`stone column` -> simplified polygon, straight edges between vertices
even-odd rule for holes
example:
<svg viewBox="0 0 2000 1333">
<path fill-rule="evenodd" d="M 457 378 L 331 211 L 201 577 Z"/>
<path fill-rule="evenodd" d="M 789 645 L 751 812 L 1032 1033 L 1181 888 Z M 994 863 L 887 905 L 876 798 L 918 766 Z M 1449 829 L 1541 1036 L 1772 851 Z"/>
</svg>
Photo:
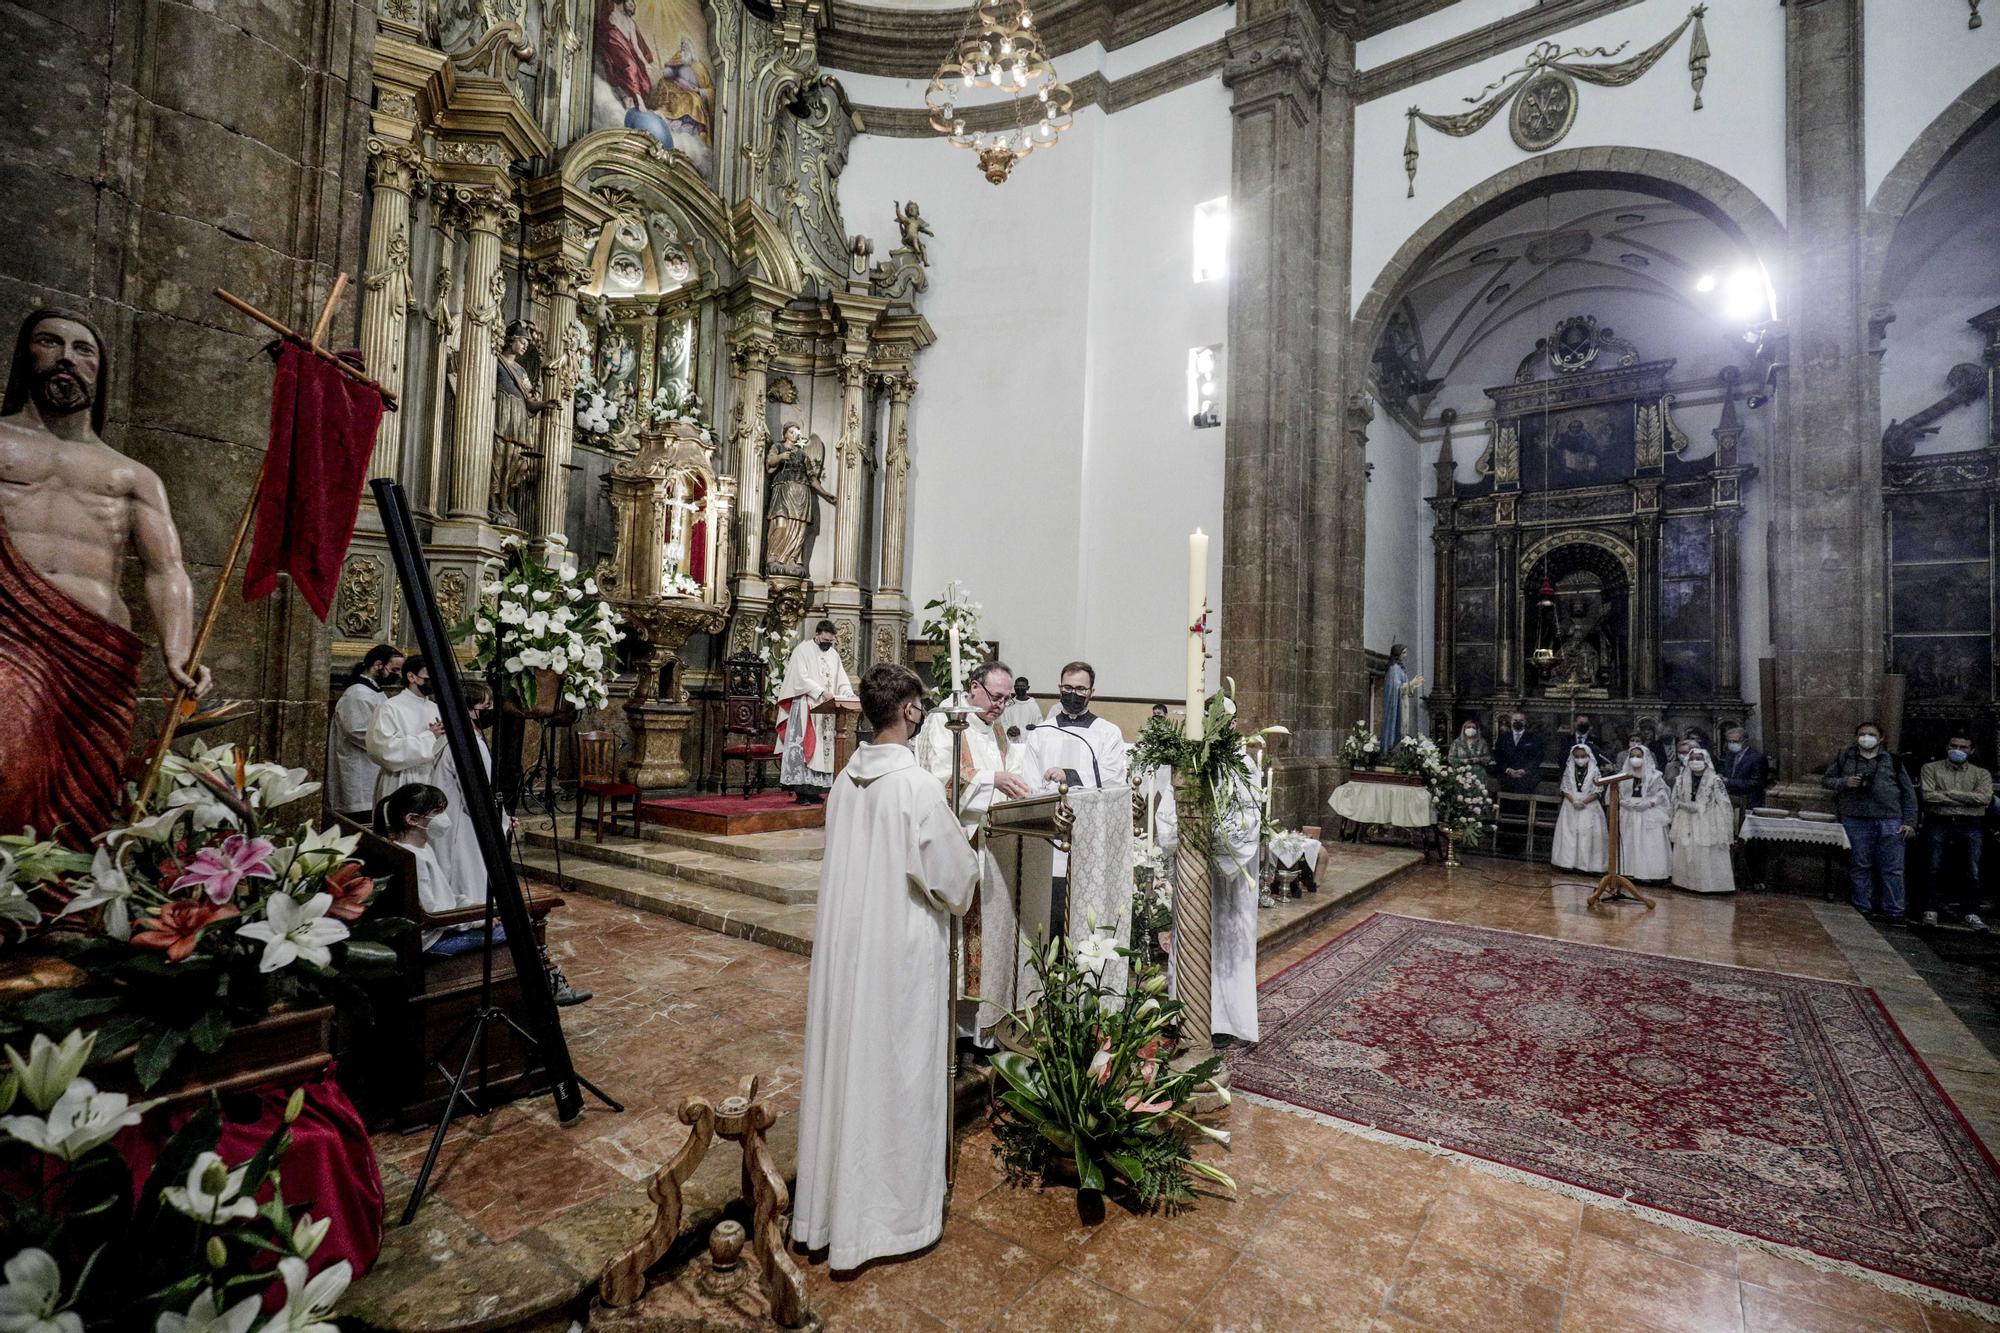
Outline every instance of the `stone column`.
<svg viewBox="0 0 2000 1333">
<path fill-rule="evenodd" d="M 463 211 L 466 248 L 464 274 L 464 311 L 457 362 L 458 393 L 446 516 L 456 521 L 487 521 L 493 452 L 496 373 L 496 339 L 501 330 L 501 307 L 505 289 L 500 267 L 501 228 L 519 219 L 517 209 L 505 195 L 491 187 L 453 187 L 452 204 Z"/>
<path fill-rule="evenodd" d="M 367 143 L 370 162 L 371 208 L 361 307 L 362 312 L 361 349 L 367 372 L 382 384 L 402 393 L 407 317 L 411 302 L 410 194 L 421 172 L 421 153 L 412 145 L 371 136 Z M 402 416 L 396 413 L 383 414 L 370 464 L 370 478 L 400 479 Z"/>
<path fill-rule="evenodd" d="M 1862 126 L 1862 0 L 1819 0 L 1785 8 L 1787 209 L 1790 262 L 1779 283 L 1780 308 L 1788 318 L 1790 356 L 1777 393 L 1781 417 L 1771 441 L 1769 480 L 1774 532 L 1769 557 L 1777 664 L 1777 717 L 1766 720 L 1765 741 L 1789 779 L 1812 774 L 1847 741 L 1856 720 L 1873 714 L 1882 670 L 1883 568 L 1879 430 L 1867 408 L 1867 312 L 1860 289 L 1864 188 Z"/>
<path fill-rule="evenodd" d="M 1635 483 L 1637 509 L 1636 544 L 1637 586 L 1634 590 L 1637 615 L 1629 687 L 1632 694 L 1649 699 L 1660 695 L 1661 627 L 1661 525 L 1659 481 Z"/>
<path fill-rule="evenodd" d="M 881 537 L 881 557 L 878 596 L 896 595 L 905 592 L 907 524 L 907 476 L 910 464 L 908 441 L 908 406 L 918 384 L 909 375 L 900 373 L 885 377 L 890 403 L 888 415 L 884 498 Z"/>
<path fill-rule="evenodd" d="M 839 465 L 836 499 L 835 536 L 832 587 L 846 589 L 858 589 L 860 536 L 863 523 L 862 464 L 864 441 L 862 424 L 866 370 L 866 356 L 851 349 L 841 358 L 840 376 L 843 389 L 841 427 L 836 451 Z"/>
<path fill-rule="evenodd" d="M 736 419 L 730 436 L 739 486 L 737 531 L 739 544 L 738 574 L 761 579 L 764 532 L 765 464 L 770 435 L 766 406 L 769 362 L 777 347 L 773 338 L 759 331 L 736 337 L 730 345 L 736 380 Z"/>
<path fill-rule="evenodd" d="M 566 257 L 545 260 L 534 268 L 532 278 L 547 304 L 540 393 L 558 405 L 537 419 L 537 441 L 543 455 L 530 526 L 546 560 L 557 564 L 567 551 L 568 475 L 574 436 L 574 391 L 581 371 L 585 353 L 575 327 L 577 290 L 587 278 L 588 270 Z"/>
</svg>

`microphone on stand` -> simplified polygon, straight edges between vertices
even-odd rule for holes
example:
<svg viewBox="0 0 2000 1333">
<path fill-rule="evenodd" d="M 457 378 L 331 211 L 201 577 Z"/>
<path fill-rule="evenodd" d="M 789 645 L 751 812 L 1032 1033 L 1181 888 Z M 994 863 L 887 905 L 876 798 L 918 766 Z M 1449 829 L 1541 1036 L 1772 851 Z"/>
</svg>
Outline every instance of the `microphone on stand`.
<svg viewBox="0 0 2000 1333">
<path fill-rule="evenodd" d="M 1072 737 L 1084 745 L 1091 755 L 1092 760 L 1094 784 L 1097 788 L 1102 789 L 1101 770 L 1099 766 L 1095 747 L 1079 733 L 1070 729 L 1066 729 L 1055 723 L 1046 721 L 1041 723 L 1032 723 L 1027 726 L 1027 731 L 1050 730 Z"/>
</svg>

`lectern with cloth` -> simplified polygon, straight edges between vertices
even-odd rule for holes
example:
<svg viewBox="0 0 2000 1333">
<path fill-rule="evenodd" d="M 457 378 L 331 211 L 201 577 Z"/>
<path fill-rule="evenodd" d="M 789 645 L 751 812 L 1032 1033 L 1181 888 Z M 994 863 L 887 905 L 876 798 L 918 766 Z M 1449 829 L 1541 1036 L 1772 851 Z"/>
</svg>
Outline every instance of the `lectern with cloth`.
<svg viewBox="0 0 2000 1333">
<path fill-rule="evenodd" d="M 843 770 L 854 752 L 860 703 L 854 696 L 829 696 L 810 709 L 811 713 L 829 717 L 835 736 L 833 772 L 836 776 Z"/>
</svg>

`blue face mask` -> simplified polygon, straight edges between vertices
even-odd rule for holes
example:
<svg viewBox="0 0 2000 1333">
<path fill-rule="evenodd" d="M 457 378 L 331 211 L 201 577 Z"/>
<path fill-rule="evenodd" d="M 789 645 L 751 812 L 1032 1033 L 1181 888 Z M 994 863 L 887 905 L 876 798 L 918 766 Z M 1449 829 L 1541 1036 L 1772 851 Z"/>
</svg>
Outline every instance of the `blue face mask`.
<svg viewBox="0 0 2000 1333">
<path fill-rule="evenodd" d="M 1963 749 L 1954 748 L 1947 751 L 1947 755 L 1951 762 L 1956 763 L 1965 763 L 1969 756 L 1969 752 Z"/>
<path fill-rule="evenodd" d="M 1729 742 L 1726 747 L 1730 753 L 1741 753 L 1745 747 L 1743 742 Z"/>
</svg>

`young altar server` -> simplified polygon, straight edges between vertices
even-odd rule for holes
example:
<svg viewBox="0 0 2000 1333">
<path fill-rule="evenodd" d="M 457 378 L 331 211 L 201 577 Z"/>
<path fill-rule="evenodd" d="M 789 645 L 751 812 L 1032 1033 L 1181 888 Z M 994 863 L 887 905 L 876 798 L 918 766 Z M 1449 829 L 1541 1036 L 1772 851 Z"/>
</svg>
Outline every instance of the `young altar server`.
<svg viewBox="0 0 2000 1333">
<path fill-rule="evenodd" d="M 779 691 L 781 756 L 780 784 L 793 791 L 799 804 L 816 804 L 823 801 L 834 774 L 835 725 L 831 716 L 810 711 L 830 698 L 852 698 L 853 688 L 836 647 L 837 630 L 832 620 L 822 619 L 816 624 L 812 637 L 793 647 Z"/>
<path fill-rule="evenodd" d="M 859 697 L 875 734 L 873 744 L 859 746 L 830 791 L 808 998 L 793 1239 L 810 1250 L 827 1249 L 830 1268 L 848 1271 L 876 1257 L 905 1253 L 930 1245 L 941 1234 L 949 1103 L 945 1082 L 949 1042 L 948 918 L 966 912 L 979 879 L 980 863 L 940 785 L 918 763 L 909 746 L 925 715 L 921 681 L 906 665 L 883 662 L 865 674 Z"/>
<path fill-rule="evenodd" d="M 1726 787 L 1706 749 L 1691 749 L 1673 790 L 1674 808 L 1672 819 L 1672 884 L 1700 893 L 1722 893 L 1735 891 L 1730 852 L 1734 829 L 1734 811 Z"/>
<path fill-rule="evenodd" d="M 1635 742 L 1627 749 L 1626 765 L 1634 780 L 1620 792 L 1620 871 L 1633 880 L 1666 881 L 1671 877 L 1672 867 L 1669 839 L 1671 794 L 1657 767 L 1652 751 L 1642 742 Z"/>
<path fill-rule="evenodd" d="M 427 782 L 446 742 L 438 705 L 430 696 L 430 668 L 421 653 L 406 657 L 403 669 L 404 689 L 377 706 L 367 732 L 367 753 L 379 770 L 374 791 L 375 804 L 402 786 Z"/>
<path fill-rule="evenodd" d="M 439 861 L 435 843 L 448 835 L 456 822 L 448 811 L 448 797 L 437 787 L 420 781 L 404 784 L 382 798 L 373 809 L 375 833 L 410 850 L 415 864 L 419 904 L 425 913 L 443 913 L 478 905 L 484 900 L 465 898 Z M 420 944 L 425 952 L 446 955 L 462 953 L 479 946 L 478 926 L 423 930 Z M 496 922 L 495 940 L 505 939 Z"/>
<path fill-rule="evenodd" d="M 367 738 L 376 711 L 386 701 L 385 686 L 403 668 L 404 654 L 393 645 L 379 644 L 371 648 L 355 668 L 351 680 L 333 708 L 329 728 L 325 797 L 329 809 L 364 824 L 370 819 L 379 769 L 367 751 Z"/>
<path fill-rule="evenodd" d="M 1601 875 L 1608 867 L 1608 824 L 1601 790 L 1596 786 L 1599 771 L 1594 751 L 1586 741 L 1573 744 L 1559 784 L 1563 803 L 1557 816 L 1552 849 L 1552 864 L 1556 867 Z"/>
<path fill-rule="evenodd" d="M 1026 772 L 1051 792 L 1058 783 L 1093 789 L 1124 784 L 1127 776 L 1128 746 L 1119 727 L 1089 710 L 1095 691 L 1095 669 L 1085 661 L 1072 661 L 1064 667 L 1060 677 L 1059 705 L 1046 722 L 1034 724 L 1028 733 Z"/>
</svg>

